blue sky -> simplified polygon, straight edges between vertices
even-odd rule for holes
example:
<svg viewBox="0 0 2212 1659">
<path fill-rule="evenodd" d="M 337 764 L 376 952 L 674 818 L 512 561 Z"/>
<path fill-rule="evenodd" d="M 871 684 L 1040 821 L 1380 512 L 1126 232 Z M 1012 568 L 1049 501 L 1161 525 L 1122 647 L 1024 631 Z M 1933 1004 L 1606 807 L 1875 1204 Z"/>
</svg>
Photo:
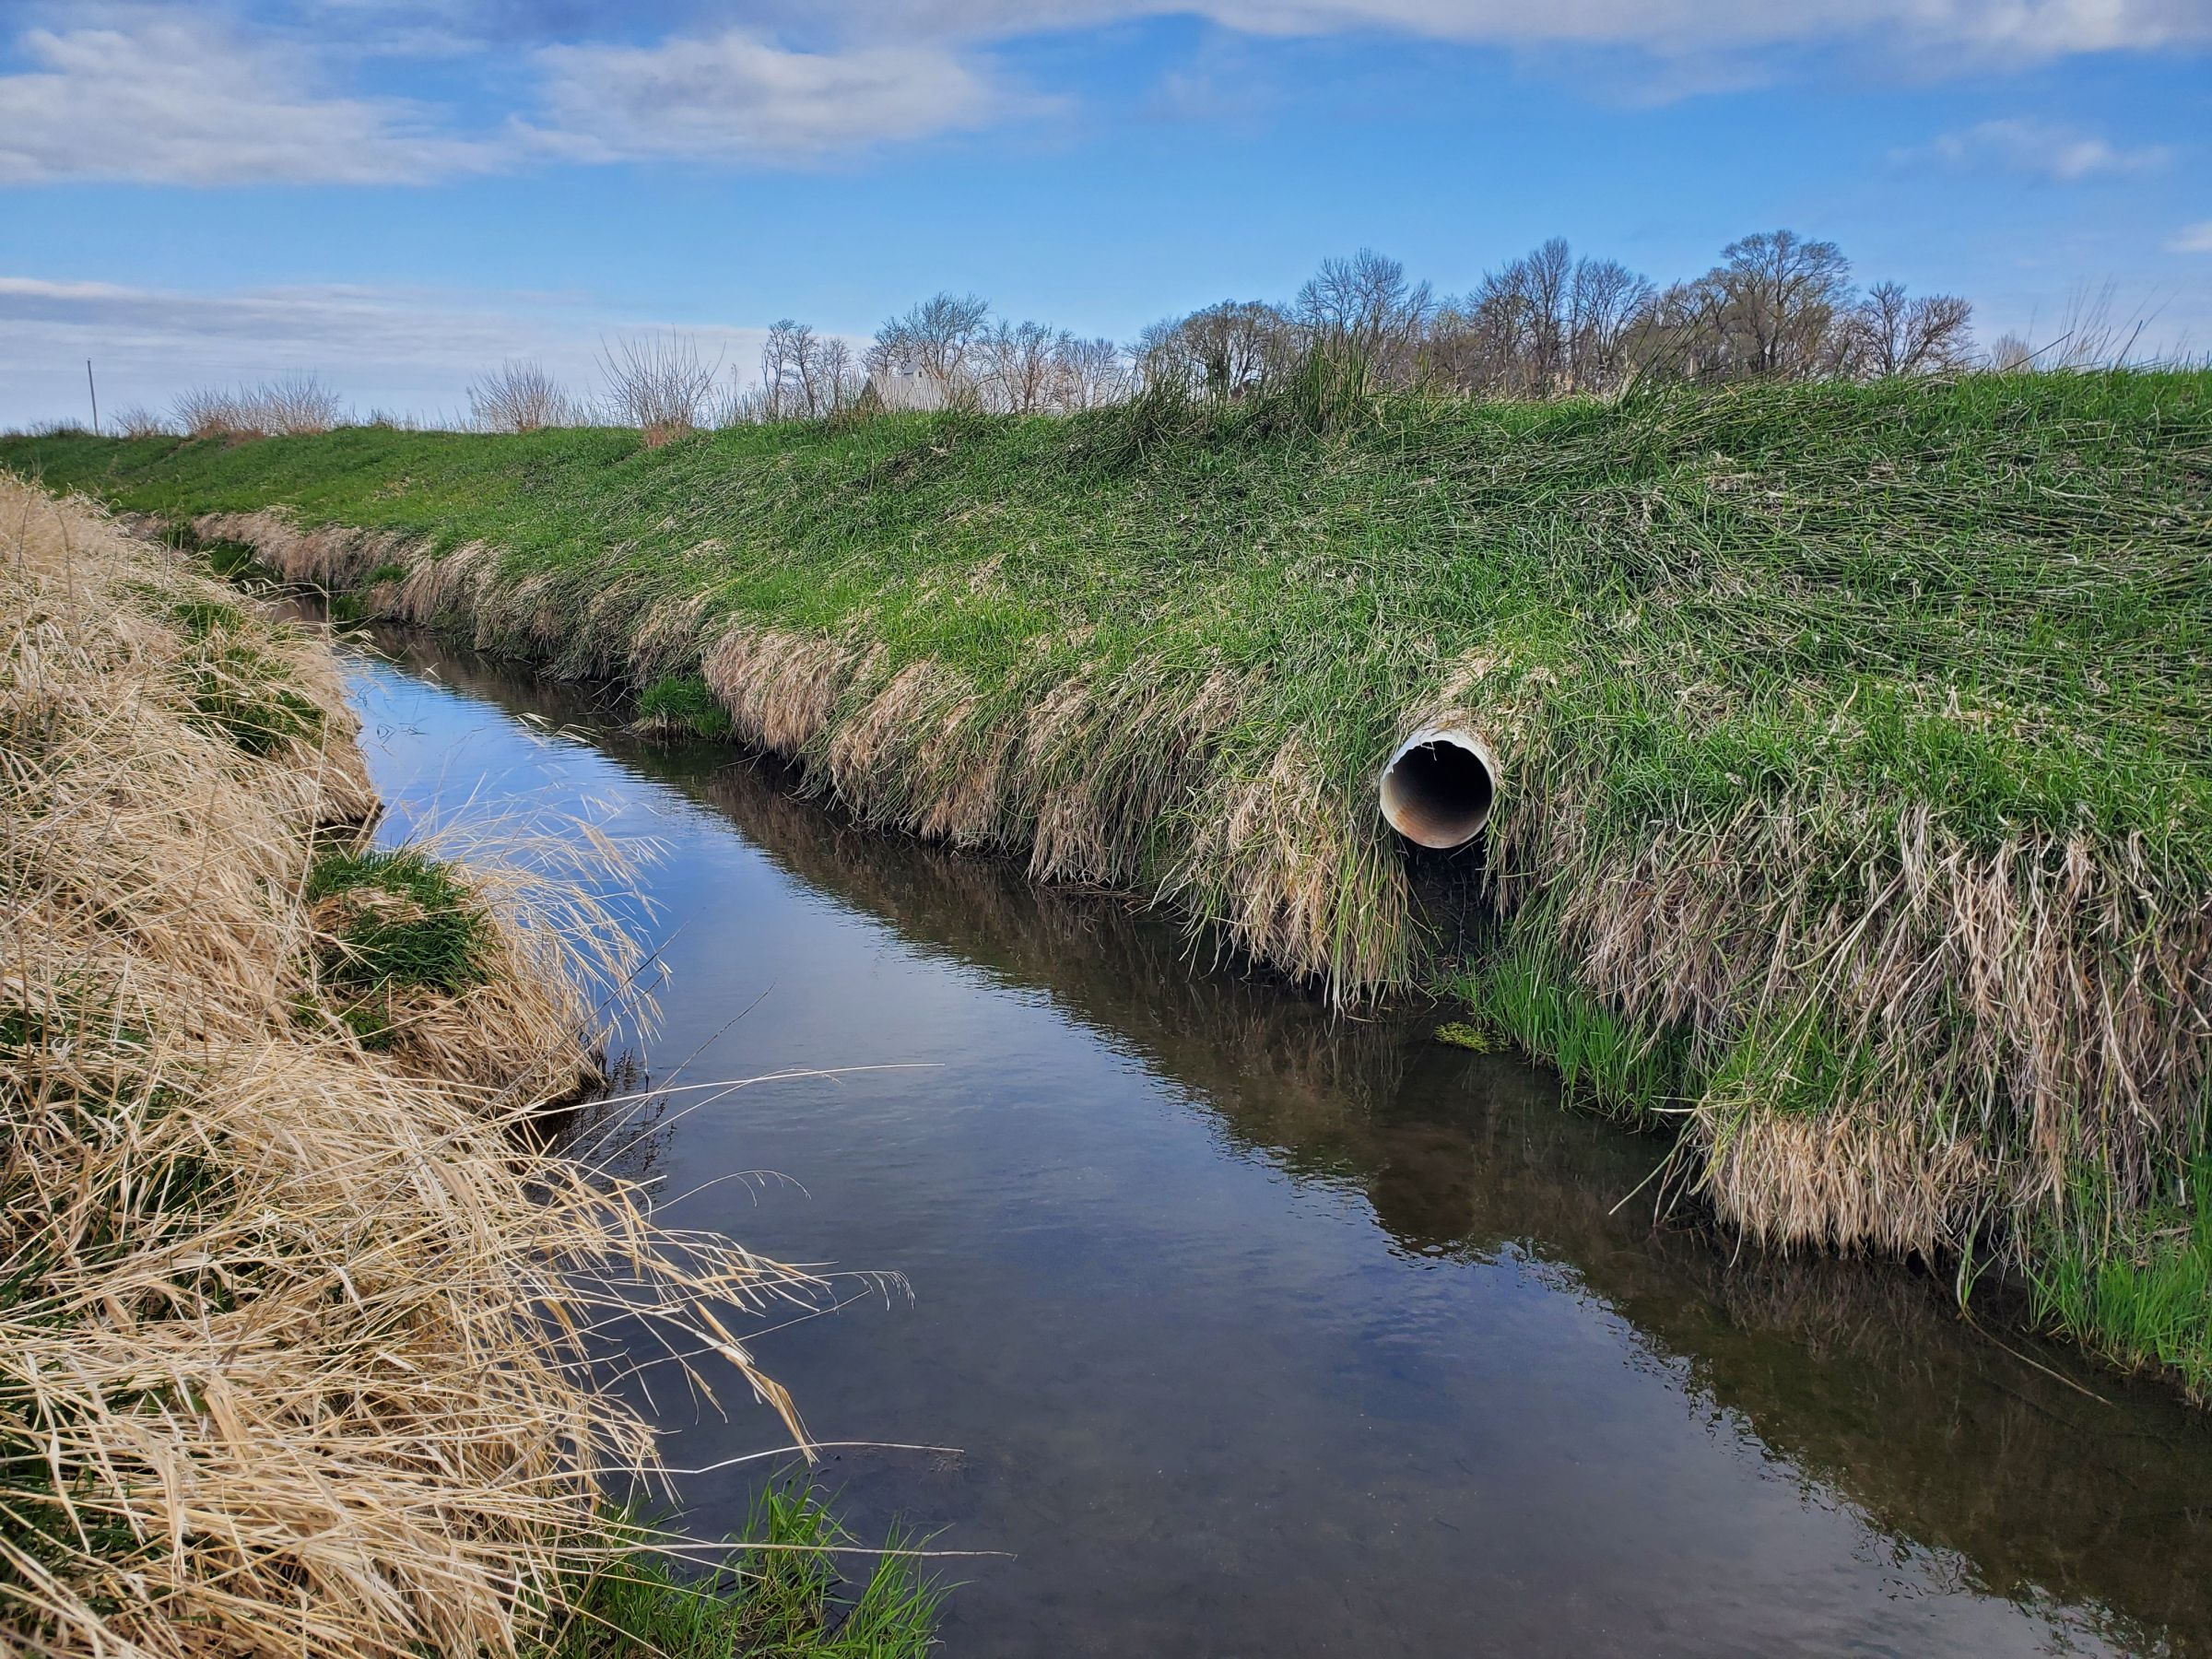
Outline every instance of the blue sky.
<svg viewBox="0 0 2212 1659">
<path fill-rule="evenodd" d="M 80 412 L 83 357 L 99 360 L 104 403 L 164 405 L 186 384 L 316 369 L 362 408 L 458 412 L 469 378 L 508 355 L 536 355 L 582 384 L 603 336 L 674 324 L 749 367 L 761 325 L 786 314 L 853 335 L 937 287 L 981 291 L 1004 313 L 1124 338 L 1153 319 L 1224 298 L 1286 298 L 1324 256 L 1374 245 L 1449 293 L 1553 233 L 1665 280 L 1701 271 L 1734 235 L 1783 226 L 1841 242 L 1860 275 L 1973 298 L 1979 335 L 2059 333 L 2076 297 L 2112 285 L 2114 321 L 2141 320 L 2152 350 L 2212 350 L 2212 0 L 950 0 L 713 5 L 700 0 L 207 0 L 173 4 L 0 0 L 0 425 Z"/>
</svg>

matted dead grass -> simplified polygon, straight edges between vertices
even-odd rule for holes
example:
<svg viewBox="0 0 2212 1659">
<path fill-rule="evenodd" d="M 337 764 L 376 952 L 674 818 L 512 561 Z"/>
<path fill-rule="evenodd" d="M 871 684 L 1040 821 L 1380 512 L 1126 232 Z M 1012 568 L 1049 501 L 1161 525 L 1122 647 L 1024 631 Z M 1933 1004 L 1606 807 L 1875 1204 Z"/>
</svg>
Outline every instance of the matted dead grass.
<svg viewBox="0 0 2212 1659">
<path fill-rule="evenodd" d="M 728 627 L 702 656 L 701 672 L 706 684 L 729 712 L 736 732 L 748 743 L 788 757 L 804 751 L 827 731 L 832 712 L 859 666 L 859 653 L 835 641 L 789 630 L 737 625 Z"/>
<path fill-rule="evenodd" d="M 2140 845 L 2023 832 L 1992 852 L 1971 849 L 1914 808 L 1892 830 L 1869 823 L 1855 853 L 1838 855 L 1838 826 L 1808 800 L 1801 813 L 1760 806 L 1702 833 L 1655 832 L 1637 845 L 1591 842 L 1576 813 L 1538 809 L 1503 828 L 1517 865 L 1538 864 L 1555 894 L 1536 921 L 1584 985 L 1647 1027 L 1684 1032 L 1704 1079 L 1688 1114 L 1702 1183 L 1723 1215 L 1769 1241 L 1882 1248 L 1937 1254 L 1966 1249 L 1991 1217 L 2091 1227 L 2153 1200 L 2170 1171 L 2204 1144 L 2212 1106 L 2212 900 L 2152 867 Z M 2095 1205 L 2075 1188 L 2094 1171 Z"/>
<path fill-rule="evenodd" d="M 0 1647 L 21 1653 L 108 1656 L 515 1654 L 547 1630 L 579 1567 L 622 1547 L 601 1530 L 602 1496 L 654 1466 L 650 1426 L 603 1389 L 587 1350 L 611 1325 L 660 1341 L 679 1366 L 705 1355 L 801 1433 L 791 1402 L 731 1333 L 772 1300 L 810 1299 L 817 1283 L 724 1240 L 663 1229 L 642 1191 L 544 1149 L 524 1130 L 541 1102 L 572 1089 L 590 1055 L 595 989 L 628 965 L 619 934 L 517 874 L 470 880 L 498 926 L 482 987 L 409 1009 L 416 1030 L 375 1053 L 335 1015 L 318 971 L 319 916 L 301 893 L 319 839 L 347 835 L 373 808 L 326 647 L 265 622 L 89 509 L 0 479 L 0 1173 L 6 1300 L 0 1303 Z"/>
</svg>

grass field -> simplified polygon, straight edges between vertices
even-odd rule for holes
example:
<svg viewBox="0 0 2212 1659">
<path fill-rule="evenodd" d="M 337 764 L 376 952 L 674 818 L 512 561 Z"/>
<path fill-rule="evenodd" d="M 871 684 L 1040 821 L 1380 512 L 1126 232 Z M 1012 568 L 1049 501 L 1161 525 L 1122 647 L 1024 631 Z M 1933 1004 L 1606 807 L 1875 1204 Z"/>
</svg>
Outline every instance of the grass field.
<svg viewBox="0 0 2212 1659">
<path fill-rule="evenodd" d="M 2197 1171 L 2212 1142 L 2212 374 L 1971 376 L 1956 382 L 1770 386 L 1502 407 L 1291 393 L 1224 407 L 1154 398 L 1061 421 L 952 414 L 733 429 L 647 449 L 631 431 L 569 430 L 505 437 L 363 429 L 239 444 L 61 437 L 0 441 L 0 464 L 259 554 L 376 612 L 465 629 L 478 645 L 631 683 L 659 722 L 711 724 L 806 760 L 811 775 L 877 822 L 1024 856 L 1039 877 L 1109 882 L 1171 902 L 1222 943 L 1357 999 L 1411 984 L 1455 988 L 1488 1027 L 1561 1063 L 1577 1092 L 1615 1111 L 1682 1123 L 1685 1154 L 1721 1216 L 1770 1241 L 2021 1260 L 2044 1286 L 2046 1313 L 2093 1342 L 2212 1388 L 2212 1313 L 2146 1343 L 2204 1271 Z M 1375 770 L 1409 728 L 1446 717 L 1480 730 L 1502 760 L 1502 796 L 1482 855 L 1477 942 L 1453 948 L 1373 801 Z"/>
</svg>

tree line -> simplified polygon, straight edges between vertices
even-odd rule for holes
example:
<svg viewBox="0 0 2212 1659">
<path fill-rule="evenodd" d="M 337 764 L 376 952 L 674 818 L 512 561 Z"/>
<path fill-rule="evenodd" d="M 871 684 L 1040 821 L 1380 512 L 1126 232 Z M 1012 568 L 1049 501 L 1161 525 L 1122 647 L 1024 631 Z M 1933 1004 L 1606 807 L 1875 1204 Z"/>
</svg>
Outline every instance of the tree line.
<svg viewBox="0 0 2212 1659">
<path fill-rule="evenodd" d="M 1969 301 L 1952 294 L 1914 295 L 1892 280 L 1860 289 L 1839 246 L 1783 229 L 1753 233 L 1729 243 L 1705 274 L 1663 287 L 1615 259 L 1578 255 L 1559 237 L 1487 274 L 1465 294 L 1441 295 L 1374 250 L 1327 260 L 1288 302 L 1230 300 L 1154 324 L 1124 346 L 1039 323 L 999 318 L 978 295 L 941 292 L 885 321 L 865 349 L 788 319 L 771 327 L 756 382 L 727 413 L 739 419 L 818 418 L 877 401 L 896 406 L 962 406 L 1006 413 L 1077 412 L 1160 387 L 1230 400 L 1292 374 L 1317 353 L 1351 365 L 1374 386 L 1522 400 L 1614 392 L 1638 380 L 1703 381 L 1878 377 L 1954 371 L 1977 364 Z"/>
<path fill-rule="evenodd" d="M 1952 371 L 1977 365 L 1969 301 L 1952 294 L 1914 295 L 1892 280 L 1861 290 L 1840 247 L 1784 229 L 1754 233 L 1729 243 L 1708 272 L 1663 287 L 1615 259 L 1578 255 L 1559 237 L 1488 273 L 1465 294 L 1441 295 L 1374 250 L 1326 260 L 1289 301 L 1227 300 L 1151 324 L 1128 344 L 997 314 L 976 294 L 942 291 L 886 320 L 865 347 L 789 317 L 772 324 L 750 382 L 729 382 L 681 336 L 626 342 L 602 353 L 606 411 L 658 437 L 706 424 L 826 418 L 866 407 L 962 407 L 1009 414 L 1076 413 L 1160 387 L 1221 400 L 1247 396 L 1323 354 L 1380 389 L 1424 389 L 1478 397 L 1532 399 L 1617 392 L 1634 381 L 1865 378 Z M 477 424 L 509 431 L 576 419 L 588 412 L 532 364 L 511 364 L 470 390 Z M 2007 339 L 2002 367 L 2025 367 L 2025 347 Z"/>
<path fill-rule="evenodd" d="M 1838 245 L 1780 229 L 1739 238 L 1703 276 L 1662 287 L 1614 259 L 1577 255 L 1558 237 L 1486 276 L 1465 294 L 1441 296 L 1408 276 L 1401 263 L 1370 250 L 1326 261 L 1288 304 L 1229 300 L 1147 328 L 1131 351 L 1140 380 L 1226 398 L 1247 394 L 1318 350 L 1355 361 L 1382 387 L 1428 387 L 1485 397 L 1537 398 L 1618 391 L 1634 380 L 1873 378 L 1960 370 L 1975 362 L 1969 302 L 1956 295 L 1912 295 L 1895 281 L 1859 290 Z"/>
<path fill-rule="evenodd" d="M 1378 390 L 1418 390 L 1483 398 L 1534 399 L 1616 393 L 1635 382 L 1883 377 L 2038 366 L 2039 354 L 2011 335 L 1977 353 L 1969 301 L 1954 294 L 1913 294 L 1895 280 L 1857 287 L 1850 261 L 1836 244 L 1780 229 L 1738 238 L 1703 275 L 1662 285 L 1615 259 L 1579 254 L 1556 237 L 1452 295 L 1409 276 L 1401 262 L 1371 250 L 1327 260 L 1288 300 L 1228 300 L 1155 323 L 1126 344 L 998 314 L 977 294 L 940 292 L 886 320 L 865 345 L 787 317 L 771 324 L 756 366 L 731 367 L 680 333 L 626 338 L 602 347 L 596 395 L 577 395 L 535 361 L 509 361 L 468 388 L 470 425 L 505 432 L 603 421 L 636 426 L 655 441 L 708 425 L 827 418 L 867 408 L 961 407 L 1014 414 L 1075 413 L 1158 389 L 1218 399 L 1244 398 L 1320 359 Z M 311 378 L 276 388 L 186 394 L 165 421 L 133 410 L 132 429 L 239 433 L 314 429 L 339 418 L 335 398 Z M 2054 365 L 2082 368 L 2090 360 L 2078 328 Z"/>
</svg>

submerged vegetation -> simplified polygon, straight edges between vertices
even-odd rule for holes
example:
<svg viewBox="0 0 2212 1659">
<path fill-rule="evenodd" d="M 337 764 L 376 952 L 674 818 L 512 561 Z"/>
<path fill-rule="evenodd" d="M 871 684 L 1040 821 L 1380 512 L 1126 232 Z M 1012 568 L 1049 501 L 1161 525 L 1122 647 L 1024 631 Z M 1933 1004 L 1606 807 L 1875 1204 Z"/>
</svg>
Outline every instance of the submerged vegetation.
<svg viewBox="0 0 2212 1659">
<path fill-rule="evenodd" d="M 225 542 L 394 618 L 461 629 L 477 645 L 644 688 L 706 687 L 741 740 L 793 756 L 868 820 L 1025 856 L 1033 875 L 1132 888 L 1173 904 L 1227 945 L 1357 999 L 1410 983 L 1456 986 L 1488 1026 L 1559 1062 L 1599 1104 L 1681 1124 L 1684 1148 L 1719 1214 L 1764 1240 L 1983 1259 L 1997 1250 L 2044 1274 L 2199 1248 L 2157 1218 L 2193 1203 L 2212 1097 L 2212 374 L 2114 372 L 1655 390 L 1611 400 L 1486 406 L 1379 393 L 1354 375 L 1308 375 L 1240 402 L 1199 402 L 1170 390 L 1060 420 L 947 413 L 734 429 L 643 448 L 634 431 L 562 430 L 503 437 L 358 430 L 248 445 L 61 437 L 7 441 L 0 460 Z M 1480 731 L 1502 762 L 1470 950 L 1450 947 L 1417 897 L 1421 871 L 1376 815 L 1375 770 L 1409 729 L 1436 723 Z M 2103 1330 L 2112 1296 L 2052 1291 L 2053 1317 Z M 2114 1326 L 2109 1346 L 2151 1361 L 2171 1356 Z M 2212 1320 L 2177 1338 L 2206 1353 Z"/>
<path fill-rule="evenodd" d="M 773 1562 L 745 1561 L 712 1609 L 662 1564 L 659 1537 L 623 1524 L 606 1506 L 654 1471 L 653 1430 L 592 1362 L 618 1332 L 638 1363 L 716 1364 L 804 1438 L 790 1401 L 730 1333 L 765 1307 L 813 1303 L 820 1282 L 714 1237 L 663 1228 L 641 1187 L 571 1161 L 524 1132 L 534 1113 L 592 1077 L 596 1003 L 634 964 L 638 947 L 592 901 L 539 875 L 366 848 L 360 828 L 375 808 L 326 648 L 235 604 L 226 589 L 87 509 L 0 479 L 0 1648 L 57 1655 L 528 1653 L 566 1641 L 585 1623 L 635 1611 L 644 1635 L 686 1628 L 776 1639 L 775 1652 L 845 1652 L 818 1509 L 794 1497 L 771 1514 Z M 931 1603 L 905 1563 L 893 1563 L 865 1596 L 880 1654 L 921 1652 Z"/>
</svg>

